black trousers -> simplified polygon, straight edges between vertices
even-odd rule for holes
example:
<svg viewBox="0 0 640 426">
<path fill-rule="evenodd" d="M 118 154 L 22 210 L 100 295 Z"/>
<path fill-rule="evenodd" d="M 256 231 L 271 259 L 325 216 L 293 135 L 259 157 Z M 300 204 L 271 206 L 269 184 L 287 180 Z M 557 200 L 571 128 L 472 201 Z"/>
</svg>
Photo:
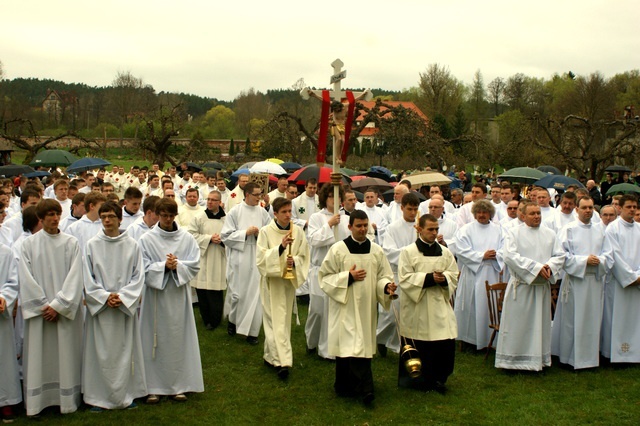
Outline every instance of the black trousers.
<svg viewBox="0 0 640 426">
<path fill-rule="evenodd" d="M 220 324 L 222 318 L 224 302 L 223 294 L 223 290 L 215 290 L 195 289 L 198 297 L 198 304 L 201 316 L 206 327 L 208 324 L 214 328 Z"/>
<path fill-rule="evenodd" d="M 371 366 L 371 358 L 358 358 L 352 357 L 344 358 L 336 357 L 336 377 L 334 385 L 334 389 L 339 396 L 358 397 L 373 393 L 373 378 Z"/>
<path fill-rule="evenodd" d="M 454 368 L 455 352 L 455 339 L 451 339 L 436 341 L 427 341 L 407 339 L 403 336 L 401 339 L 402 345 L 407 343 L 413 346 L 418 350 L 422 365 L 421 372 L 421 376 L 413 379 L 409 375 L 405 367 L 404 362 L 401 355 L 399 363 L 398 386 L 405 388 L 412 388 L 424 390 L 428 390 L 432 389 L 436 382 L 445 384 L 448 378 L 452 373 Z"/>
</svg>

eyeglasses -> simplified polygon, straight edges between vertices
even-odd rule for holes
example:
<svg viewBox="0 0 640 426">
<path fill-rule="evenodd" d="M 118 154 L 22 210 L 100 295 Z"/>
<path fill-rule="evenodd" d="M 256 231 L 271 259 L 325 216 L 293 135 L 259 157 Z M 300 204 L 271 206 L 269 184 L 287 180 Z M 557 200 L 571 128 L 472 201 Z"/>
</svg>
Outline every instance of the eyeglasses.
<svg viewBox="0 0 640 426">
<path fill-rule="evenodd" d="M 263 197 L 263 193 L 261 192 L 262 193 L 252 194 L 251 194 L 252 196 L 260 198 Z"/>
</svg>

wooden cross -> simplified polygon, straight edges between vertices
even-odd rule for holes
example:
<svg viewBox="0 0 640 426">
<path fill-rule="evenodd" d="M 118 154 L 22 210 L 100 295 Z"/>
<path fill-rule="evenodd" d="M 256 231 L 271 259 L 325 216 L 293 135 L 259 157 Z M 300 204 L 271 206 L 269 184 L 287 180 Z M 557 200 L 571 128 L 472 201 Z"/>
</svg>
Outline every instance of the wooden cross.
<svg viewBox="0 0 640 426">
<path fill-rule="evenodd" d="M 347 71 L 341 68 L 345 65 L 339 58 L 330 63 L 333 68 L 333 74 L 330 79 L 330 82 L 333 86 L 333 90 L 329 92 L 331 100 L 342 102 L 342 99 L 347 98 L 347 92 L 341 89 L 341 81 L 347 76 Z M 332 163 L 333 169 L 331 182 L 334 187 L 334 213 L 338 214 L 339 208 L 339 189 L 342 177 L 340 171 L 338 160 L 341 155 L 338 146 L 338 139 L 333 131 L 333 148 Z M 323 90 L 312 90 L 308 87 L 304 87 L 300 93 L 303 99 L 308 100 L 311 96 L 323 102 Z M 372 92 L 368 89 L 363 92 L 352 92 L 354 102 L 361 99 L 370 100 L 373 98 Z M 334 229 L 335 238 L 337 242 L 337 233 L 338 229 L 337 225 Z M 348 139 L 343 142 L 348 143 Z M 347 123 L 349 126 L 351 123 Z"/>
</svg>

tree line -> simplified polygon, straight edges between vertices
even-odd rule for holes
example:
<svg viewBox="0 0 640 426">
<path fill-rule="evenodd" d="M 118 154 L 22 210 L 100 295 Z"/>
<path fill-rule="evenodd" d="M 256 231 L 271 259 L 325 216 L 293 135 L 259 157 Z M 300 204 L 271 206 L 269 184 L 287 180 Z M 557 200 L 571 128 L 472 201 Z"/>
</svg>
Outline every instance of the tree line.
<svg viewBox="0 0 640 426">
<path fill-rule="evenodd" d="M 466 83 L 456 78 L 446 66 L 434 63 L 418 74 L 417 85 L 400 91 L 373 89 L 376 102 L 370 109 L 358 103 L 357 112 L 361 118 L 352 132 L 350 165 L 364 167 L 380 161 L 393 168 L 434 167 L 456 164 L 459 168 L 471 165 L 484 169 L 550 164 L 598 179 L 606 166 L 615 162 L 635 167 L 639 161 L 636 106 L 640 98 L 640 71 L 633 70 L 606 77 L 598 72 L 587 75 L 576 75 L 570 71 L 545 79 L 518 74 L 485 82 L 479 69 L 471 82 Z M 101 87 L 43 79 L 0 79 L 0 135 L 12 141 L 33 154 L 59 137 L 71 134 L 86 140 L 86 147 L 100 149 L 100 138 L 133 138 L 157 160 L 175 162 L 193 155 L 216 156 L 201 142 L 206 139 L 250 140 L 249 151 L 265 157 L 279 156 L 296 161 L 313 161 L 317 139 L 320 103 L 303 101 L 298 93 L 306 84 L 301 78 L 287 88 L 267 90 L 265 94 L 252 88 L 241 92 L 232 102 L 182 93 L 156 92 L 152 86 L 129 72 L 118 72 L 109 86 Z M 42 104 L 50 89 L 62 96 L 56 114 L 43 110 Z M 179 153 L 172 151 L 171 138 L 179 136 L 193 140 L 192 147 Z M 389 101 L 412 101 L 429 117 L 427 123 L 409 109 L 394 105 Z M 359 137 L 362 130 L 373 123 L 378 131 L 372 138 Z M 25 144 L 25 137 L 41 136 L 37 143 Z"/>
</svg>

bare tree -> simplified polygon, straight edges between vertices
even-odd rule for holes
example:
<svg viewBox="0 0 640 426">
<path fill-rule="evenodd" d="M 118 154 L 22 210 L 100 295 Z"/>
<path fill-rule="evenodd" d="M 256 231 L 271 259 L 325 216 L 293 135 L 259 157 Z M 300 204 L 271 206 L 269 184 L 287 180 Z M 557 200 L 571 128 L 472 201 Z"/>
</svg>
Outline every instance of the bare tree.
<svg viewBox="0 0 640 426">
<path fill-rule="evenodd" d="M 434 117 L 439 114 L 448 120 L 452 119 L 457 108 L 462 102 L 465 89 L 463 83 L 452 76 L 448 68 L 435 63 L 428 66 L 426 72 L 418 74 L 420 77 L 419 86 L 421 93 L 420 102 L 424 108 L 424 110 L 429 117 Z"/>
<path fill-rule="evenodd" d="M 488 88 L 489 100 L 494 108 L 494 115 L 496 116 L 500 115 L 500 105 L 503 101 L 504 97 L 504 90 L 506 85 L 504 80 L 500 77 L 497 77 L 489 83 L 487 87 Z"/>
</svg>

